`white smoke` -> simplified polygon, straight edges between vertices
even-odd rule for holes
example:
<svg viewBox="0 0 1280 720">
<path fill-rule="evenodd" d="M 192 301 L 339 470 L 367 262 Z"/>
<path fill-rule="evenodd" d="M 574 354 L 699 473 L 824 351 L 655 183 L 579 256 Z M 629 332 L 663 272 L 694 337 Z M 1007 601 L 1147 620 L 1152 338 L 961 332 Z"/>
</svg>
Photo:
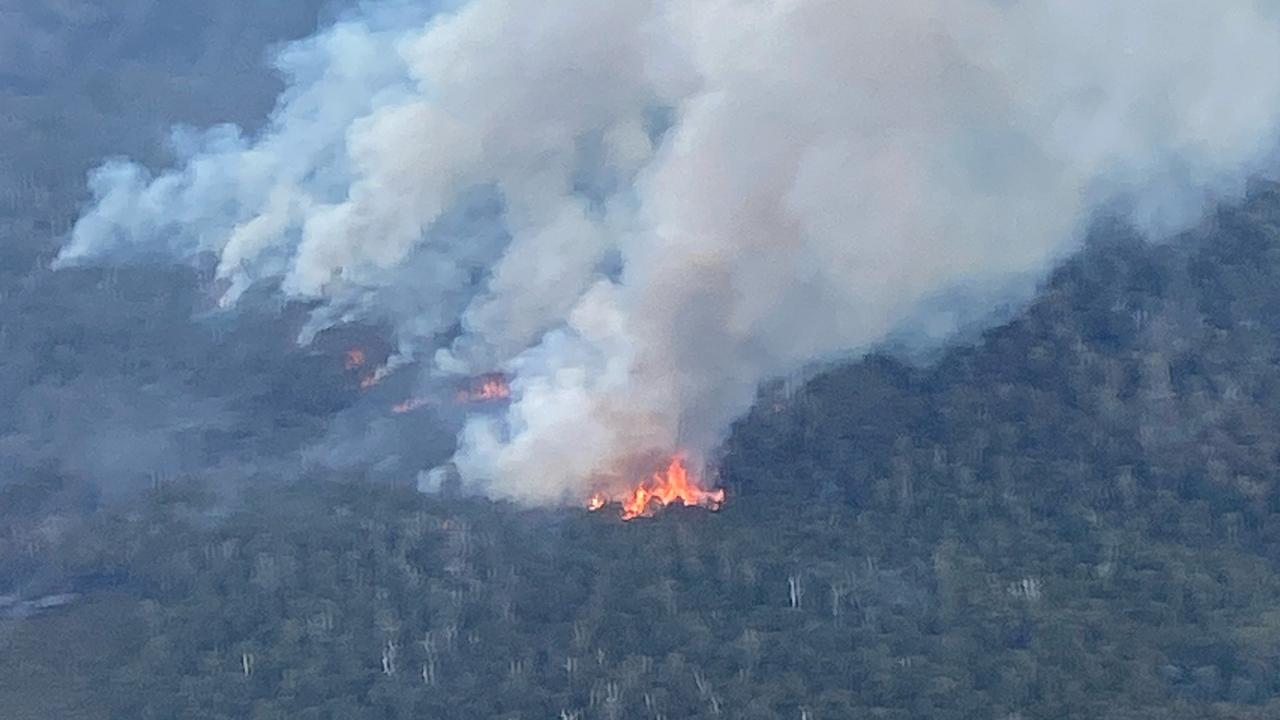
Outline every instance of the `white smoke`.
<svg viewBox="0 0 1280 720">
<path fill-rule="evenodd" d="M 288 295 L 320 301 L 310 331 L 348 319 L 391 323 L 403 357 L 428 360 L 437 373 L 511 372 L 515 399 L 504 417 L 473 417 L 462 432 L 456 463 L 466 481 L 495 495 L 533 502 L 573 501 L 638 458 L 679 449 L 704 457 L 752 401 L 758 383 L 814 361 L 861 352 L 906 326 L 945 331 L 963 314 L 944 300 L 954 295 L 1000 302 L 1013 282 L 1039 276 L 1075 247 L 1095 209 L 1127 207 L 1141 225 L 1162 234 L 1196 219 L 1211 200 L 1239 192 L 1248 177 L 1263 170 L 1280 128 L 1280 24 L 1268 2 L 1181 0 L 612 0 L 474 0 L 439 14 L 413 2 L 374 5 L 282 53 L 279 64 L 289 83 L 268 130 L 248 139 L 232 127 L 181 135 L 179 167 L 156 176 L 129 162 L 109 162 L 91 178 L 95 199 L 60 258 L 63 263 L 137 252 L 217 253 L 231 303 L 251 282 L 275 277 Z"/>
</svg>

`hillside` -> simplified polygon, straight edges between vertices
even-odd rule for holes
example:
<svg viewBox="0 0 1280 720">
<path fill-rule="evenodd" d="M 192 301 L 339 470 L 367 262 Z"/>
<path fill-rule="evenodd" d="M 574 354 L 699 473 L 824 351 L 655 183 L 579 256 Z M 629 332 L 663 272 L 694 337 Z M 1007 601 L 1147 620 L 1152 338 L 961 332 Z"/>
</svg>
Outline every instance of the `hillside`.
<svg viewBox="0 0 1280 720">
<path fill-rule="evenodd" d="M 86 592 L 72 607 L 0 628 L 0 717 L 50 717 L 69 704 L 85 708 L 84 717 L 155 718 L 891 718 L 900 720 L 990 718 L 1270 718 L 1280 715 L 1280 454 L 1280 187 L 1258 186 L 1247 200 L 1173 243 L 1149 247 L 1120 227 L 1100 227 L 1083 253 L 1055 273 L 1034 303 L 1010 322 L 920 368 L 881 354 L 823 372 L 795 391 L 770 387 L 732 433 L 720 469 L 730 500 L 719 514 L 687 509 L 629 523 L 582 511 L 529 511 L 481 500 L 424 496 L 404 488 L 320 478 L 279 488 L 265 483 L 229 512 L 198 487 L 160 484 L 143 505 L 61 522 L 39 500 L 60 490 L 56 476 L 0 489 L 0 570 L 24 582 L 0 592 Z M 116 623 L 120 632 L 51 632 Z"/>
</svg>

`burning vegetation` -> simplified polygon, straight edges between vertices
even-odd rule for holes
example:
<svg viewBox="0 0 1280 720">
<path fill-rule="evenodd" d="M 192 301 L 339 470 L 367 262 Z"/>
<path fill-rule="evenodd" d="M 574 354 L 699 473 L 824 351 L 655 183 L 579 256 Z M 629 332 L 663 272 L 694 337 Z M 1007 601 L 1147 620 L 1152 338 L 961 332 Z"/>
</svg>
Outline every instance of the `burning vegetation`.
<svg viewBox="0 0 1280 720">
<path fill-rule="evenodd" d="M 509 399 L 511 395 L 511 389 L 506 377 L 499 373 L 492 373 L 475 378 L 469 386 L 458 390 L 455 396 L 455 401 L 459 404 L 481 403 Z"/>
<path fill-rule="evenodd" d="M 500 373 L 489 373 L 469 380 L 465 385 L 457 388 L 453 396 L 454 403 L 458 405 L 467 405 L 491 403 L 511 399 L 511 389 L 506 376 Z M 441 399 L 430 396 L 412 396 L 392 406 L 390 411 L 395 414 L 406 414 L 428 406 L 440 404 Z"/>
<path fill-rule="evenodd" d="M 665 507 L 677 504 L 687 507 L 702 507 L 715 512 L 725 503 L 725 493 L 723 489 L 706 490 L 699 486 L 697 479 L 688 469 L 683 454 L 676 454 L 669 461 L 666 467 L 656 472 L 643 482 L 616 496 L 611 496 L 602 491 L 596 492 L 587 502 L 587 510 L 594 512 L 613 504 L 619 504 L 622 520 L 630 520 L 643 516 L 652 516 Z"/>
<path fill-rule="evenodd" d="M 349 372 L 357 374 L 359 378 L 359 385 L 362 390 L 367 390 L 375 386 L 382 380 L 386 373 L 386 367 L 379 367 L 371 371 L 368 369 L 370 364 L 368 351 L 362 347 L 352 347 L 344 352 L 344 368 Z"/>
<path fill-rule="evenodd" d="M 374 372 L 362 375 L 360 382 L 360 389 L 367 390 L 380 384 L 385 377 L 391 372 L 386 365 L 376 369 Z"/>
</svg>

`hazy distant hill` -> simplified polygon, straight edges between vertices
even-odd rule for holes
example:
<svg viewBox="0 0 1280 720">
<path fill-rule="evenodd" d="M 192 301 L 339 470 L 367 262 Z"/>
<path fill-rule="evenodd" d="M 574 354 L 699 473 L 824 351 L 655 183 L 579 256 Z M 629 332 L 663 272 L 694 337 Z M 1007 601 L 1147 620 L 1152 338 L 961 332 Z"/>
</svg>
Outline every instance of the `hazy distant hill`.
<svg viewBox="0 0 1280 720">
<path fill-rule="evenodd" d="M 0 290 L 9 274 L 30 268 L 32 252 L 50 253 L 65 234 L 86 196 L 85 174 L 107 157 L 126 154 L 156 163 L 163 158 L 170 129 L 175 123 L 204 126 L 232 121 L 248 128 L 260 127 L 282 85 L 271 69 L 269 50 L 278 43 L 313 32 L 321 7 L 340 8 L 344 3 L 315 0 L 269 3 L 258 0 L 226 0 L 214 3 L 169 0 L 6 0 L 0 8 Z"/>
</svg>

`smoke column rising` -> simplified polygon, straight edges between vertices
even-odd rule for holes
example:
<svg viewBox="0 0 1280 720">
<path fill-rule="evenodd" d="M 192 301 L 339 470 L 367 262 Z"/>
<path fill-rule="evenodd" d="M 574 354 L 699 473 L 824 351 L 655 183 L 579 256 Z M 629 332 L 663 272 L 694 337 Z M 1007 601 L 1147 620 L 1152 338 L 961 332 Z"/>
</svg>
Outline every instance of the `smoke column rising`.
<svg viewBox="0 0 1280 720">
<path fill-rule="evenodd" d="M 953 296 L 1008 303 L 1077 245 L 1095 210 L 1125 208 L 1139 225 L 1161 235 L 1197 219 L 1211 200 L 1239 193 L 1248 176 L 1265 171 L 1280 121 L 1280 23 L 1268 3 L 1245 0 L 1043 0 L 642 0 L 471 1 L 439 12 L 423 3 L 372 3 L 314 37 L 288 46 L 276 62 L 288 85 L 266 130 L 250 137 L 232 126 L 174 134 L 179 166 L 156 175 L 130 161 L 109 161 L 90 178 L 94 198 L 59 258 L 65 264 L 161 253 L 217 255 L 230 304 L 253 282 L 278 279 L 281 293 L 318 303 L 307 335 L 339 321 L 376 321 L 394 327 L 401 360 L 423 360 L 433 375 L 507 370 L 515 398 L 504 416 L 479 415 L 466 421 L 455 460 L 467 483 L 492 495 L 530 502 L 579 501 L 635 461 L 680 447 L 703 458 L 751 403 L 758 383 L 816 360 L 855 354 L 908 327 L 938 334 L 982 313 L 939 301 Z"/>
</svg>

